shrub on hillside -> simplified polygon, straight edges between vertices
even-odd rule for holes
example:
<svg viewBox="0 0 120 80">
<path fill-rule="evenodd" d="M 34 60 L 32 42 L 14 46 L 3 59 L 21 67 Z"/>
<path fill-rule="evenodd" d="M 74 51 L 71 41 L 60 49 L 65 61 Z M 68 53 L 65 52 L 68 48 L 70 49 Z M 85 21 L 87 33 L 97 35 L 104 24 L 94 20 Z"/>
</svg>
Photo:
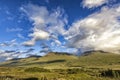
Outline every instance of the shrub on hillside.
<svg viewBox="0 0 120 80">
<path fill-rule="evenodd" d="M 114 70 L 108 69 L 110 70 L 103 71 L 101 72 L 101 76 L 107 77 L 111 77 L 118 78 L 120 77 L 120 70 Z"/>
<path fill-rule="evenodd" d="M 83 70 L 76 68 L 72 68 L 74 69 L 67 69 L 67 74 L 75 74 L 83 72 L 81 71 Z"/>
<path fill-rule="evenodd" d="M 34 67 L 30 68 L 28 68 L 23 71 L 27 72 L 50 72 L 50 70 L 42 68 Z"/>
</svg>

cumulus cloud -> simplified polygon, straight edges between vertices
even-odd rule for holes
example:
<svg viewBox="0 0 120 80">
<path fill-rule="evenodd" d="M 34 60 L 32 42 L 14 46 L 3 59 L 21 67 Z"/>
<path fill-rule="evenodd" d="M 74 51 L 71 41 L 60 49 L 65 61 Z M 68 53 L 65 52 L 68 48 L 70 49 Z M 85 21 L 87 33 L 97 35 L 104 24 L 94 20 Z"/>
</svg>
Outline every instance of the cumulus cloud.
<svg viewBox="0 0 120 80">
<path fill-rule="evenodd" d="M 101 11 L 94 13 L 85 18 L 86 19 L 79 20 L 73 23 L 69 30 L 65 33 L 65 38 L 68 42 L 67 46 L 71 47 L 78 48 L 79 52 L 84 52 L 90 50 L 102 50 L 110 52 L 114 52 L 118 53 L 120 48 L 119 45 L 120 47 L 120 19 L 119 21 L 120 15 L 120 7 L 119 5 L 115 5 L 117 6 L 111 8 L 107 7 L 103 7 L 101 10 Z"/>
<path fill-rule="evenodd" d="M 83 0 L 82 4 L 83 4 L 84 7 L 91 8 L 100 6 L 108 2 L 110 0 Z"/>
<path fill-rule="evenodd" d="M 46 7 L 42 6 L 39 6 L 31 4 L 27 4 L 29 5 L 23 6 L 19 9 L 22 9 L 20 10 L 26 13 L 29 18 L 29 20 L 33 22 L 33 27 L 34 25 L 33 32 L 34 33 L 30 33 L 28 36 L 32 37 L 31 40 L 27 41 L 22 44 L 27 45 L 33 46 L 34 45 L 36 41 L 40 40 L 44 40 L 53 39 L 53 37 L 58 37 L 59 33 L 60 35 L 64 35 L 63 34 L 66 30 L 65 31 L 64 27 L 67 22 L 67 19 L 65 15 L 64 14 L 64 10 L 58 7 L 59 8 L 49 11 Z M 58 38 L 54 39 L 57 41 L 56 39 Z"/>
</svg>

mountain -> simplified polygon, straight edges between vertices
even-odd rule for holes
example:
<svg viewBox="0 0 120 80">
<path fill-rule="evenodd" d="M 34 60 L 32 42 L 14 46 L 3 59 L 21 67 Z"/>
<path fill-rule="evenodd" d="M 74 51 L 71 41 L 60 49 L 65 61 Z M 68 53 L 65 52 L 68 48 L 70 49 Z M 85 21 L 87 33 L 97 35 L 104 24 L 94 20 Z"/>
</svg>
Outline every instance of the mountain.
<svg viewBox="0 0 120 80">
<path fill-rule="evenodd" d="M 33 66 L 37 67 L 38 65 L 38 67 L 53 68 L 59 68 L 74 67 L 99 67 L 103 68 L 101 67 L 112 68 L 110 67 L 119 68 L 120 66 L 120 55 L 111 53 L 109 53 L 101 51 L 88 51 L 90 52 L 86 52 L 80 56 L 70 55 L 72 54 L 58 53 L 52 52 L 47 54 L 46 56 L 41 57 L 41 56 L 39 57 L 33 56 L 26 58 L 19 59 L 15 59 L 4 62 L 0 64 L 0 66 L 13 67 L 19 66 L 28 67 L 32 66 L 33 68 Z"/>
<path fill-rule="evenodd" d="M 26 58 L 17 59 L 13 59 L 2 63 L 1 65 L 0 63 L 0 66 L 8 66 L 10 67 L 13 66 L 11 67 L 16 66 L 26 66 L 24 67 L 30 66 L 34 66 L 47 67 L 45 66 L 50 67 L 55 67 L 68 66 L 65 64 L 73 60 L 74 60 L 78 59 L 76 58 L 78 57 L 70 54 L 65 53 L 51 52 L 46 55 L 42 57 L 40 56 L 41 57 L 36 56 L 38 57 L 34 56 L 30 56 Z"/>
<path fill-rule="evenodd" d="M 107 54 L 105 53 L 111 54 L 111 53 L 100 50 L 89 50 L 91 51 L 87 51 L 81 54 L 81 56 L 87 56 L 93 54 L 100 53 L 104 54 L 102 53 Z"/>
</svg>

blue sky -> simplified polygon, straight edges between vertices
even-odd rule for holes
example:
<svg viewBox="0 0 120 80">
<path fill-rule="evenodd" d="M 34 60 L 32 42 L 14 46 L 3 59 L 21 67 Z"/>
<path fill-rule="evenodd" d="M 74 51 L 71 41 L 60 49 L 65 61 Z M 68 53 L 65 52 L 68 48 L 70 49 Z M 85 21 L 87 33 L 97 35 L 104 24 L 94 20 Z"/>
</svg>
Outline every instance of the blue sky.
<svg viewBox="0 0 120 80">
<path fill-rule="evenodd" d="M 120 47 L 119 49 L 120 44 L 120 40 L 119 42 L 120 36 L 120 5 L 120 1 L 118 0 L 65 0 L 1 0 L 0 3 L 0 55 L 1 61 L 12 59 L 12 58 L 25 57 L 29 55 L 43 55 L 47 53 L 52 51 L 57 52 L 67 52 L 75 54 L 79 54 L 86 51 L 93 50 L 100 50 L 112 52 L 119 53 Z"/>
</svg>

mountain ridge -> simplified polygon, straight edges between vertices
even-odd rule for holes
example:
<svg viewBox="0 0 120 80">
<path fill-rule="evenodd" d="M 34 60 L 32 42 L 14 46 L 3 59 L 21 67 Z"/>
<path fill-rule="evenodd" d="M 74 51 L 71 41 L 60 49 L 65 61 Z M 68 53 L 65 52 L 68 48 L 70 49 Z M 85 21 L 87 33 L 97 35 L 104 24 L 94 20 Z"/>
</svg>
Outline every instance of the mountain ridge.
<svg viewBox="0 0 120 80">
<path fill-rule="evenodd" d="M 52 53 L 52 52 L 47 54 L 46 56 L 38 57 L 33 56 L 31 57 L 14 60 L 11 60 L 4 62 L 0 64 L 1 68 L 2 66 L 5 67 L 3 66 L 10 67 L 17 67 L 19 66 L 28 67 L 32 66 L 37 67 L 35 66 L 42 67 L 51 68 L 72 67 L 79 67 L 88 66 L 86 67 L 90 66 L 88 67 L 99 66 L 97 67 L 103 66 L 103 67 L 105 66 L 110 67 L 114 66 L 116 67 L 120 67 L 120 55 L 116 54 L 114 54 L 106 52 L 105 53 L 101 51 L 93 51 L 89 52 L 85 52 L 87 53 L 91 53 L 88 55 L 89 54 L 85 55 L 79 56 L 68 54 L 56 53 Z"/>
</svg>

